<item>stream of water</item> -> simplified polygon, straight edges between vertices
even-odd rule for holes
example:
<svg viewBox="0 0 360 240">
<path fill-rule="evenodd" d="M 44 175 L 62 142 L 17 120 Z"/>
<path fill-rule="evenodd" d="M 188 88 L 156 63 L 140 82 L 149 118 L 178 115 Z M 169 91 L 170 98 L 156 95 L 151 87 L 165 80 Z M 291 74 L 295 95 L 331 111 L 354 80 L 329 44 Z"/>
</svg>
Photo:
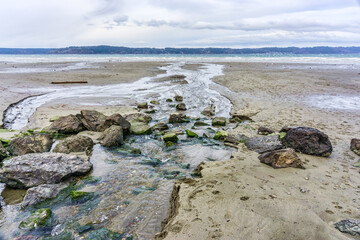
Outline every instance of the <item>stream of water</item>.
<svg viewBox="0 0 360 240">
<path fill-rule="evenodd" d="M 96 144 L 90 160 L 93 164 L 93 170 L 89 176 L 81 178 L 60 193 L 57 198 L 26 209 L 22 212 L 19 202 L 10 202 L 4 197 L 2 201 L 2 208 L 0 212 L 0 239 L 44 239 L 44 237 L 54 237 L 50 239 L 152 239 L 156 233 L 161 230 L 161 223 L 166 217 L 169 207 L 169 200 L 175 179 L 192 177 L 193 169 L 200 163 L 204 161 L 218 161 L 229 158 L 234 150 L 224 146 L 223 143 L 212 139 L 217 129 L 205 126 L 192 129 L 201 137 L 197 138 L 189 138 L 184 135 L 179 136 L 180 141 L 175 147 L 165 148 L 162 139 L 155 134 L 144 136 L 129 136 L 123 146 L 118 148 L 105 148 Z M 176 129 L 182 131 L 192 128 L 196 118 L 210 124 L 210 120 L 201 115 L 202 109 L 212 103 L 216 106 L 216 116 L 228 117 L 232 105 L 228 99 L 215 90 L 219 86 L 212 82 L 212 78 L 222 74 L 222 65 L 209 63 L 196 70 L 187 70 L 182 68 L 185 62 L 177 62 L 161 68 L 167 72 L 154 77 L 145 77 L 133 83 L 99 86 L 94 86 L 47 89 L 48 93 L 28 98 L 9 108 L 5 115 L 4 123 L 8 129 L 20 129 L 25 128 L 29 117 L 42 105 L 57 102 L 75 101 L 79 104 L 90 105 L 116 105 L 129 103 L 129 101 L 138 102 L 157 100 L 160 104 L 155 106 L 156 112 L 151 115 L 153 119 L 149 125 L 153 125 L 160 121 L 167 121 L 170 113 L 175 111 L 174 103 L 165 102 L 167 98 L 172 98 L 177 94 L 184 97 L 184 102 L 188 109 L 185 113 L 193 119 L 188 123 L 169 125 L 171 129 Z M 53 213 L 49 226 L 29 232 L 18 229 L 19 223 L 34 210 L 43 207 L 49 207 Z M 69 198 L 69 192 L 73 189 L 92 193 L 89 197 L 80 201 L 74 201 Z M 0 191 L 4 196 L 9 190 L 0 185 Z M 131 154 L 133 148 L 141 149 L 141 154 Z M 173 75 L 184 75 L 185 84 Z M 234 127 L 228 124 L 228 128 Z"/>
</svg>

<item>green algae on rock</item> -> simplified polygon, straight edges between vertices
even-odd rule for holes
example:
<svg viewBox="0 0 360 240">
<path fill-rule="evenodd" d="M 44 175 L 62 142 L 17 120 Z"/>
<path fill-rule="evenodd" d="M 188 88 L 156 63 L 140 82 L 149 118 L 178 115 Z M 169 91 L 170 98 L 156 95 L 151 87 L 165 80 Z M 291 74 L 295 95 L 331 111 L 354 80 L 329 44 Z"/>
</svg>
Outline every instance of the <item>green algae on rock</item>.
<svg viewBox="0 0 360 240">
<path fill-rule="evenodd" d="M 86 197 L 88 197 L 94 194 L 95 193 L 90 192 L 76 191 L 70 191 L 70 194 L 69 195 L 72 200 L 77 200 L 82 199 Z"/>
<path fill-rule="evenodd" d="M 175 143 L 178 142 L 178 138 L 176 134 L 172 132 L 167 132 L 169 133 L 166 133 L 163 137 L 164 142 L 170 142 L 168 141 L 173 142 Z"/>
<path fill-rule="evenodd" d="M 51 216 L 52 213 L 50 209 L 48 208 L 44 208 L 36 211 L 29 216 L 20 223 L 19 228 L 23 230 L 31 230 L 38 227 L 45 226 L 47 222 Z"/>
<path fill-rule="evenodd" d="M 187 136 L 192 138 L 195 137 L 197 138 L 198 136 L 199 135 L 194 132 L 188 129 L 186 129 L 186 134 Z"/>
<path fill-rule="evenodd" d="M 212 126 L 226 126 L 226 118 L 224 117 L 215 117 L 212 121 Z"/>
<path fill-rule="evenodd" d="M 215 140 L 221 140 L 225 139 L 228 135 L 228 132 L 224 131 L 217 131 L 214 137 Z"/>
</svg>

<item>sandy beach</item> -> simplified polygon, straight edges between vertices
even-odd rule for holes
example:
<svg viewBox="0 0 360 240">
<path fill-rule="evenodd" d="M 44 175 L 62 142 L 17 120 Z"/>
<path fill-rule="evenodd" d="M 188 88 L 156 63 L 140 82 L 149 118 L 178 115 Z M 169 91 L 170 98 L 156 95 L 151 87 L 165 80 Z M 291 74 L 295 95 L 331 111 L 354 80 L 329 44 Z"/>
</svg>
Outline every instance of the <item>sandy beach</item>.
<svg viewBox="0 0 360 240">
<path fill-rule="evenodd" d="M 248 116 L 253 121 L 233 129 L 223 128 L 233 134 L 243 134 L 249 137 L 257 136 L 258 127 L 265 126 L 278 132 L 283 126 L 303 126 L 317 128 L 328 135 L 334 149 L 329 158 L 298 154 L 306 169 L 287 168 L 283 169 L 275 169 L 261 163 L 258 158 L 259 154 L 249 149 L 241 142 L 230 159 L 217 162 L 207 162 L 202 164 L 201 177 L 176 181 L 172 196 L 170 215 L 164 223 L 162 232 L 157 235 L 156 239 L 300 239 L 326 240 L 331 239 L 360 239 L 360 237 L 343 234 L 334 227 L 335 222 L 345 219 L 359 219 L 360 187 L 360 179 L 359 168 L 352 167 L 360 158 L 349 150 L 351 138 L 359 138 L 360 126 L 360 111 L 353 99 L 357 97 L 360 86 L 359 69 L 344 68 L 340 65 L 283 63 L 217 63 L 224 66 L 224 75 L 212 79 L 224 88 L 215 88 L 233 103 L 232 112 Z M 0 111 L 2 112 L 11 104 L 29 96 L 44 93 L 38 90 L 51 86 L 50 81 L 87 80 L 89 85 L 102 85 L 132 82 L 143 77 L 154 76 L 163 72 L 156 67 L 167 65 L 162 62 L 126 62 L 122 63 L 101 63 L 95 68 L 58 72 L 30 73 L 0 73 Z M 50 124 L 49 119 L 55 116 L 77 113 L 85 106 L 58 101 L 41 106 L 30 119 L 28 128 L 37 128 Z M 136 111 L 131 106 L 91 106 L 86 109 L 94 109 L 109 115 L 113 112 L 132 113 Z M 194 70 L 202 68 L 201 64 L 186 64 L 183 69 Z M 337 104 L 330 100 L 332 96 L 341 100 Z M 18 63 L 16 67 L 26 67 Z"/>
</svg>

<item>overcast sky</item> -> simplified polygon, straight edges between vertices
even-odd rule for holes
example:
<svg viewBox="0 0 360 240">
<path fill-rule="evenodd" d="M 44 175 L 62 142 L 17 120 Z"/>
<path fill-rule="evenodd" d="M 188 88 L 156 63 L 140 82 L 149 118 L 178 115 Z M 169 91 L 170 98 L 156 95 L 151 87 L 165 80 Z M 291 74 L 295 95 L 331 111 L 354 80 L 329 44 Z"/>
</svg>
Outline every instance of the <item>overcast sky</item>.
<svg viewBox="0 0 360 240">
<path fill-rule="evenodd" d="M 360 46 L 360 13 L 359 0 L 0 0 L 0 47 L 60 47 L 86 45 L 108 45 L 138 47 L 252 47 L 275 46 L 317 46 L 321 45 L 338 46 Z"/>
</svg>

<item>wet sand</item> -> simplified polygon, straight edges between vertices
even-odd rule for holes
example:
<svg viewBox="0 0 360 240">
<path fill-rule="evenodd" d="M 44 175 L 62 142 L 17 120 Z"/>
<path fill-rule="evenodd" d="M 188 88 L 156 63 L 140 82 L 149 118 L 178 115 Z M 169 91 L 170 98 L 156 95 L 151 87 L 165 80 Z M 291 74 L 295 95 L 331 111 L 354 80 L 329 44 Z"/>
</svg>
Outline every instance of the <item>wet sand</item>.
<svg viewBox="0 0 360 240">
<path fill-rule="evenodd" d="M 257 136 L 256 129 L 260 126 L 265 126 L 278 131 L 284 126 L 304 126 L 317 128 L 328 135 L 335 150 L 329 158 L 318 157 L 302 154 L 297 154 L 305 164 L 305 170 L 291 168 L 283 169 L 274 169 L 258 161 L 258 154 L 248 149 L 240 143 L 238 152 L 233 155 L 232 159 L 222 162 L 210 162 L 203 165 L 202 177 L 195 180 L 177 183 L 172 201 L 172 214 L 159 238 L 172 239 L 314 239 L 358 239 L 358 237 L 344 234 L 334 228 L 334 223 L 344 219 L 359 219 L 360 192 L 359 187 L 360 179 L 359 168 L 351 166 L 360 159 L 349 148 L 351 138 L 359 137 L 360 127 L 360 109 L 345 110 L 345 106 L 339 106 L 339 109 L 320 109 L 312 106 L 311 97 L 319 95 L 331 95 L 352 96 L 357 94 L 360 87 L 359 70 L 343 69 L 336 65 L 280 64 L 252 63 L 226 63 L 225 75 L 215 78 L 216 82 L 229 88 L 236 93 L 235 97 L 243 100 L 234 99 L 234 94 L 228 97 L 235 103 L 233 110 L 249 116 L 255 121 L 232 131 L 250 136 Z M 316 104 L 326 107 L 326 102 Z"/>
<path fill-rule="evenodd" d="M 360 219 L 358 208 L 360 201 L 360 178 L 359 169 L 352 166 L 360 158 L 349 150 L 350 138 L 359 137 L 360 127 L 360 110 L 322 109 L 311 105 L 311 97 L 321 95 L 331 95 L 352 96 L 357 95 L 360 88 L 360 79 L 359 70 L 344 69 L 336 65 L 248 63 L 224 63 L 224 75 L 216 78 L 215 82 L 227 87 L 234 92 L 230 94 L 222 88 L 234 105 L 233 111 L 242 113 L 251 117 L 255 121 L 238 127 L 232 131 L 250 136 L 257 136 L 256 129 L 260 126 L 265 126 L 278 131 L 284 126 L 301 126 L 314 127 L 328 134 L 335 149 L 329 159 L 299 154 L 307 169 L 274 169 L 259 162 L 257 153 L 250 151 L 242 144 L 230 160 L 219 162 L 209 162 L 203 165 L 202 177 L 177 183 L 171 203 L 173 213 L 159 238 L 174 239 L 352 239 L 356 237 L 343 234 L 333 227 L 335 223 L 343 219 Z M 103 63 L 100 68 L 75 70 L 66 72 L 15 74 L 0 74 L 1 80 L 0 112 L 4 110 L 11 103 L 36 93 L 32 89 L 49 86 L 51 81 L 70 80 L 87 80 L 91 84 L 98 85 L 133 81 L 145 76 L 152 76 L 160 72 L 156 67 L 165 63 Z M 42 106 L 30 120 L 33 127 L 45 124 L 50 117 L 79 111 L 79 106 L 56 104 Z M 113 109 L 99 108 L 110 113 Z M 189 69 L 200 67 L 192 64 Z"/>
</svg>

